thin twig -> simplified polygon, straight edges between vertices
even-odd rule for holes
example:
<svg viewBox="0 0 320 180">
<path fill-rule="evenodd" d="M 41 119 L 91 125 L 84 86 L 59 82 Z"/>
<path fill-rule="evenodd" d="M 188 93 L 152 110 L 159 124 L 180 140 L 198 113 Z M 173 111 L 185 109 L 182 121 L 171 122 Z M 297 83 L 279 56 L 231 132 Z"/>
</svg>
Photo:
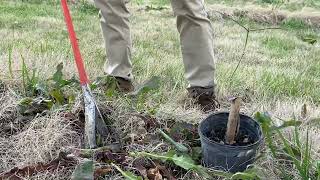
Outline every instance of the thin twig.
<svg viewBox="0 0 320 180">
<path fill-rule="evenodd" d="M 216 10 L 212 10 L 215 12 L 222 15 L 223 16 L 224 16 L 231 20 L 240 26 L 247 31 L 250 30 L 248 28 L 243 25 L 238 21 L 232 18 L 230 15 L 222 13 L 222 12 Z"/>
<path fill-rule="evenodd" d="M 246 29 L 247 33 L 246 32 L 246 37 L 244 46 L 241 57 L 240 58 L 235 69 L 234 70 L 231 76 L 230 77 L 230 81 L 233 78 L 241 63 L 245 55 L 247 48 L 248 41 L 250 32 L 260 31 L 267 30 L 282 29 L 279 27 L 268 27 L 264 28 L 252 29 L 246 27 L 243 29 Z M 243 25 L 240 27 L 244 27 Z M 233 21 L 235 21 L 234 19 Z M 239 25 L 239 22 L 238 23 Z"/>
<path fill-rule="evenodd" d="M 228 19 L 232 20 L 234 22 L 244 29 L 246 32 L 246 37 L 244 46 L 240 59 L 239 59 L 235 69 L 233 71 L 230 77 L 229 76 L 230 81 L 228 82 L 231 82 L 231 80 L 234 76 L 236 72 L 239 68 L 242 61 L 246 53 L 248 42 L 250 32 L 261 31 L 265 30 L 269 30 L 282 29 L 279 27 L 270 27 L 254 29 L 250 29 L 250 27 L 247 27 L 242 24 L 237 20 L 236 20 L 229 15 L 216 10 L 212 10 L 215 12 L 219 14 L 220 14 Z"/>
<path fill-rule="evenodd" d="M 234 76 L 240 65 L 245 55 L 247 47 L 249 36 L 250 30 L 248 30 L 246 34 L 245 44 L 243 49 L 242 54 L 238 62 L 236 67 L 230 77 L 229 78 L 231 83 L 231 80 Z"/>
<path fill-rule="evenodd" d="M 268 30 L 272 30 L 283 29 L 279 27 L 268 27 L 266 28 L 262 28 L 254 29 L 250 29 L 251 32 L 258 31 Z"/>
</svg>

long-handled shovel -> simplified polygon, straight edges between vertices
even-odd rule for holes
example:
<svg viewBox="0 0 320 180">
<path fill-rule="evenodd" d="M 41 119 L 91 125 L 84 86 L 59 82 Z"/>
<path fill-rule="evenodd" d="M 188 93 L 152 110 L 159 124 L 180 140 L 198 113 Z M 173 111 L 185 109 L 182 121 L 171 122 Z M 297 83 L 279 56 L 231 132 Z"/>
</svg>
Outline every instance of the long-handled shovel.
<svg viewBox="0 0 320 180">
<path fill-rule="evenodd" d="M 81 87 L 83 92 L 85 109 L 85 134 L 87 143 L 91 149 L 96 147 L 96 127 L 99 134 L 100 134 L 104 137 L 108 136 L 109 132 L 108 128 L 104 121 L 100 111 L 99 110 L 94 99 L 89 86 L 89 80 L 86 73 L 83 62 L 81 54 L 79 48 L 71 17 L 69 9 L 67 4 L 67 0 L 61 0 L 61 3 L 65 20 L 67 27 L 74 55 L 75 60 L 79 74 Z"/>
</svg>

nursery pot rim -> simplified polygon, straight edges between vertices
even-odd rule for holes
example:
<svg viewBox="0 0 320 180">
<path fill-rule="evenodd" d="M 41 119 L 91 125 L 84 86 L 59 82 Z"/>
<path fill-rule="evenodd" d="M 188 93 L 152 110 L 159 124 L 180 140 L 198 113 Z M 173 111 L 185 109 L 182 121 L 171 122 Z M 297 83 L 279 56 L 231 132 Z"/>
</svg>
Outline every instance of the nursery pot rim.
<svg viewBox="0 0 320 180">
<path fill-rule="evenodd" d="M 206 118 L 199 123 L 198 130 L 199 133 L 201 138 L 210 143 L 212 143 L 219 146 L 223 147 L 227 147 L 233 149 L 247 149 L 251 147 L 258 145 L 256 144 L 261 144 L 262 140 L 263 142 L 263 137 L 262 130 L 260 124 L 251 117 L 242 113 L 239 114 L 239 115 L 248 117 L 249 119 L 254 121 L 258 126 L 261 133 L 261 134 L 258 140 L 251 144 L 247 145 L 238 146 L 234 146 L 226 144 L 221 144 L 214 141 L 210 139 L 206 136 L 205 136 L 201 130 L 202 125 L 204 121 L 206 121 L 209 117 L 221 114 L 229 114 L 231 113 L 226 111 L 222 111 L 220 112 L 216 112 L 211 114 Z"/>
</svg>

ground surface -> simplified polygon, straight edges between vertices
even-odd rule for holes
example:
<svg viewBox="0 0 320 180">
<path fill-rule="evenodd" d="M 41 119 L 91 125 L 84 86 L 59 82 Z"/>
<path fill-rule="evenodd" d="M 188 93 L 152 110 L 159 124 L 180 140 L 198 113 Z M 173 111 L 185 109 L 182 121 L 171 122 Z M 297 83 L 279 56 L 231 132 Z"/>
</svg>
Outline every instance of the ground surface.
<svg viewBox="0 0 320 180">
<path fill-rule="evenodd" d="M 217 94 L 222 106 L 220 110 L 228 110 L 228 96 L 241 96 L 244 100 L 242 111 L 250 116 L 259 111 L 268 111 L 274 118 L 287 119 L 294 115 L 301 120 L 301 108 L 305 103 L 308 109 L 303 121 L 306 125 L 309 120 L 320 116 L 319 104 L 320 100 L 320 68 L 319 29 L 302 21 L 293 19 L 282 22 L 257 22 L 245 17 L 235 17 L 242 25 L 252 28 L 281 27 L 278 29 L 250 32 L 246 53 L 234 75 L 230 78 L 239 60 L 244 47 L 246 34 L 245 30 L 233 21 L 212 10 L 218 7 L 253 7 L 298 12 L 311 13 L 320 11 L 320 4 L 316 1 L 307 1 L 284 3 L 274 3 L 267 1 L 247 1 L 243 4 L 236 1 L 222 1 L 208 0 L 207 5 L 212 20 L 215 34 L 216 72 Z M 137 134 L 134 127 L 135 121 L 131 113 L 142 113 L 155 118 L 164 124 L 168 120 L 186 121 L 196 123 L 206 116 L 195 107 L 190 108 L 185 89 L 188 85 L 184 78 L 178 34 L 175 27 L 175 19 L 166 1 L 152 2 L 136 1 L 128 4 L 132 13 L 133 61 L 135 82 L 136 86 L 155 76 L 159 76 L 159 87 L 135 101 L 113 92 L 99 88 L 95 90 L 99 103 L 113 107 L 112 117 L 121 130 Z M 16 0 L 0 1 L 0 85 L 5 83 L 5 91 L 0 90 L 0 111 L 1 129 L 9 124 L 14 125 L 23 123 L 15 108 L 19 101 L 25 97 L 23 60 L 31 75 L 34 69 L 37 81 L 44 81 L 52 76 L 58 64 L 62 62 L 64 66 L 63 73 L 68 78 L 76 74 L 68 37 L 58 1 Z M 0 171 L 5 171 L 16 166 L 22 166 L 37 162 L 46 162 L 54 158 L 61 149 L 71 146 L 78 147 L 82 136 L 60 117 L 65 107 L 54 106 L 51 113 L 45 116 L 40 115 L 27 122 L 12 135 L 0 134 Z M 98 11 L 90 3 L 80 2 L 72 5 L 72 14 L 82 53 L 91 80 L 103 75 L 103 66 L 105 59 L 105 53 L 99 25 Z M 319 160 L 319 129 L 301 125 L 300 131 L 304 134 L 308 130 L 313 142 L 314 158 Z M 265 161 L 257 163 L 263 167 L 269 167 L 267 174 L 278 180 L 281 176 L 274 168 L 275 164 L 268 156 Z M 71 170 L 65 172 L 45 173 L 32 178 L 64 178 L 70 176 Z M 69 109 L 76 111 L 79 107 L 79 89 L 66 90 L 76 96 Z M 148 146 L 128 145 L 129 150 L 152 150 L 158 142 Z M 317 41 L 310 43 L 309 39 Z M 164 7 L 160 11 L 157 7 Z"/>
</svg>

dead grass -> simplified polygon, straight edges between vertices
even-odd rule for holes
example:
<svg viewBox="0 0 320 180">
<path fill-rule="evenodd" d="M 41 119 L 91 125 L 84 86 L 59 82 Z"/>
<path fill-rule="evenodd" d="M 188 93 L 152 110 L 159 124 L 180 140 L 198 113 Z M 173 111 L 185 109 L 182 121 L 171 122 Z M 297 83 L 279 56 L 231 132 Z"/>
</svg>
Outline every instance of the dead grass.
<svg viewBox="0 0 320 180">
<path fill-rule="evenodd" d="M 14 120 L 17 116 L 17 113 L 16 106 L 18 102 L 18 98 L 13 96 L 15 95 L 12 93 L 6 92 L 6 90 L 4 90 L 4 92 L 0 93 L 0 119 L 1 123 L 5 124 L 9 124 L 9 122 Z M 4 88 L 6 89 L 6 87 Z"/>
<path fill-rule="evenodd" d="M 22 119 L 17 114 L 16 107 L 18 100 L 11 96 L 13 95 L 9 93 L 2 96 L 0 102 L 1 112 L 0 110 L 1 124 L 0 153 L 1 155 L 0 171 L 6 171 L 14 167 L 21 167 L 41 162 L 45 163 L 57 157 L 58 153 L 61 151 L 63 147 L 71 146 L 80 147 L 80 136 L 72 127 L 73 122 L 63 117 L 63 112 L 58 111 L 54 111 L 45 116 L 39 115 L 32 119 L 25 118 L 29 121 L 21 121 Z M 12 133 L 8 130 L 8 126 L 16 130 L 19 126 L 23 127 L 16 132 Z M 49 175 L 53 178 L 56 175 Z"/>
<path fill-rule="evenodd" d="M 34 180 L 44 180 L 42 179 L 51 180 L 65 180 L 67 178 L 71 177 L 73 170 L 74 169 L 60 169 L 54 172 L 50 172 L 40 173 L 34 176 L 28 177 L 27 178 L 27 179 Z"/>
<path fill-rule="evenodd" d="M 306 8 L 300 11 L 295 11 L 291 12 L 286 10 L 282 10 L 267 8 L 260 7 L 255 5 L 250 5 L 243 7 L 236 7 L 238 6 L 233 7 L 217 4 L 210 4 L 209 6 L 210 12 L 215 14 L 217 11 L 221 13 L 225 16 L 236 17 L 245 17 L 251 20 L 256 22 L 263 23 L 278 25 L 287 21 L 292 20 L 300 21 L 308 25 L 316 27 L 320 27 L 320 12 L 316 11 Z"/>
</svg>

